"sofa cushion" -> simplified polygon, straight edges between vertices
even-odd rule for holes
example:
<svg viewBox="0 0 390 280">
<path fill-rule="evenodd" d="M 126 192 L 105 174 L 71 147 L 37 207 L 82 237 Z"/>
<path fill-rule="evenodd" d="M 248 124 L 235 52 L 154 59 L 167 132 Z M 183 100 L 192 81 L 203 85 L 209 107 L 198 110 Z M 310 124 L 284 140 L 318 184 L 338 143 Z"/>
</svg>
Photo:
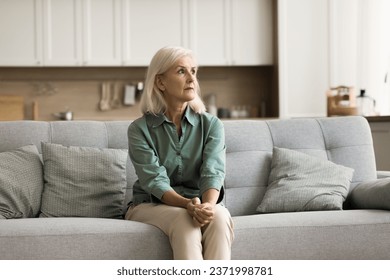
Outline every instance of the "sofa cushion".
<svg viewBox="0 0 390 280">
<path fill-rule="evenodd" d="M 43 176 L 42 163 L 40 159 L 37 147 L 34 145 L 29 145 L 10 151 L 0 153 L 0 217 L 8 219 L 13 218 L 26 218 L 38 216 L 41 203 L 41 197 L 43 186 Z"/>
<path fill-rule="evenodd" d="M 126 179 L 126 168 L 127 154 L 126 150 L 114 149 L 107 149 L 88 147 L 65 146 L 57 144 L 46 143 L 42 143 L 42 152 L 44 164 L 44 188 L 42 196 L 42 204 L 40 217 L 85 217 L 118 218 L 122 218 L 122 209 L 125 197 Z"/>
<path fill-rule="evenodd" d="M 329 161 L 305 154 L 297 151 L 274 147 L 270 174 L 267 189 L 262 201 L 256 211 L 263 213 L 282 212 L 305 211 L 328 210 L 341 210 L 346 197 L 348 193 L 353 174 L 353 169 L 333 163 Z"/>
<path fill-rule="evenodd" d="M 351 192 L 351 200 L 353 208 L 372 209 L 379 209 L 390 210 L 390 177 L 385 179 L 380 179 L 372 181 L 363 182 L 357 185 Z"/>
</svg>

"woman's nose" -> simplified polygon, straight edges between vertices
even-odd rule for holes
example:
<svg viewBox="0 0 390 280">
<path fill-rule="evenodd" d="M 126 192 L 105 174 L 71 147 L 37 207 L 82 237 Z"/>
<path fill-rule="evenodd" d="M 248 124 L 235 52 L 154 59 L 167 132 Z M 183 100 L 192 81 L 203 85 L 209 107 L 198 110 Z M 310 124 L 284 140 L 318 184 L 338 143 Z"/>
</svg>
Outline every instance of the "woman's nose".
<svg viewBox="0 0 390 280">
<path fill-rule="evenodd" d="M 195 79 L 195 74 L 194 74 L 190 72 L 189 72 L 187 76 L 188 83 L 189 82 L 193 82 Z"/>
</svg>

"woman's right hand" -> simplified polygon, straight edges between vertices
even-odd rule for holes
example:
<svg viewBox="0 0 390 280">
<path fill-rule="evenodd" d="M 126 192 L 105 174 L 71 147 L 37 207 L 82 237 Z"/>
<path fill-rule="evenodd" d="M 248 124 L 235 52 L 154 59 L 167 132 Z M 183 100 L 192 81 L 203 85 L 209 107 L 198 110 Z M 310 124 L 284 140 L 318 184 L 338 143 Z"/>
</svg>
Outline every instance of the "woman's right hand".
<svg viewBox="0 0 390 280">
<path fill-rule="evenodd" d="M 198 197 L 194 197 L 187 205 L 187 211 L 192 218 L 195 226 L 202 227 L 208 224 L 212 220 L 213 216 L 213 209 L 209 209 L 209 205 L 202 205 L 200 200 Z"/>
</svg>

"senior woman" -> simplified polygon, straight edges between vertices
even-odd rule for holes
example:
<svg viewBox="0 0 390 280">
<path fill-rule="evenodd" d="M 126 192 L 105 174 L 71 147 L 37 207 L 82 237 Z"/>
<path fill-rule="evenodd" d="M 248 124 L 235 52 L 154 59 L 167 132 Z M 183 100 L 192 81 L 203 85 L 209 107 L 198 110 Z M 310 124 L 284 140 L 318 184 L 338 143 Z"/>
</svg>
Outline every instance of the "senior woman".
<svg viewBox="0 0 390 280">
<path fill-rule="evenodd" d="M 219 119 L 205 111 L 205 107 L 199 95 L 200 90 L 197 79 L 197 64 L 191 51 L 180 47 L 166 47 L 159 50 L 152 59 L 147 71 L 144 90 L 141 100 L 142 117 L 132 122 L 128 130 L 129 153 L 138 177 L 133 189 L 133 200 L 126 214 L 126 219 L 147 223 L 158 227 L 169 237 L 174 259 L 214 259 L 219 260 L 231 258 L 231 246 L 234 236 L 232 219 L 227 209 L 220 204 L 224 194 L 223 185 L 225 174 L 225 152 L 224 131 L 222 123 Z"/>
</svg>

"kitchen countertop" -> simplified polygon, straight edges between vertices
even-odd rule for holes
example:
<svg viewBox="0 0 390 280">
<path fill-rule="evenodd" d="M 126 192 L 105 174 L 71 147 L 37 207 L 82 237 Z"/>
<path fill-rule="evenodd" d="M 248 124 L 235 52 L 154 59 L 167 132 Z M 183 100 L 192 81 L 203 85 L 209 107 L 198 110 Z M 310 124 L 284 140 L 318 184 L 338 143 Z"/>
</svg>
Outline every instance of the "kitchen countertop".
<svg viewBox="0 0 390 280">
<path fill-rule="evenodd" d="M 368 116 L 364 117 L 369 121 L 367 122 L 390 122 L 390 116 L 388 115 L 386 116 Z"/>
</svg>

